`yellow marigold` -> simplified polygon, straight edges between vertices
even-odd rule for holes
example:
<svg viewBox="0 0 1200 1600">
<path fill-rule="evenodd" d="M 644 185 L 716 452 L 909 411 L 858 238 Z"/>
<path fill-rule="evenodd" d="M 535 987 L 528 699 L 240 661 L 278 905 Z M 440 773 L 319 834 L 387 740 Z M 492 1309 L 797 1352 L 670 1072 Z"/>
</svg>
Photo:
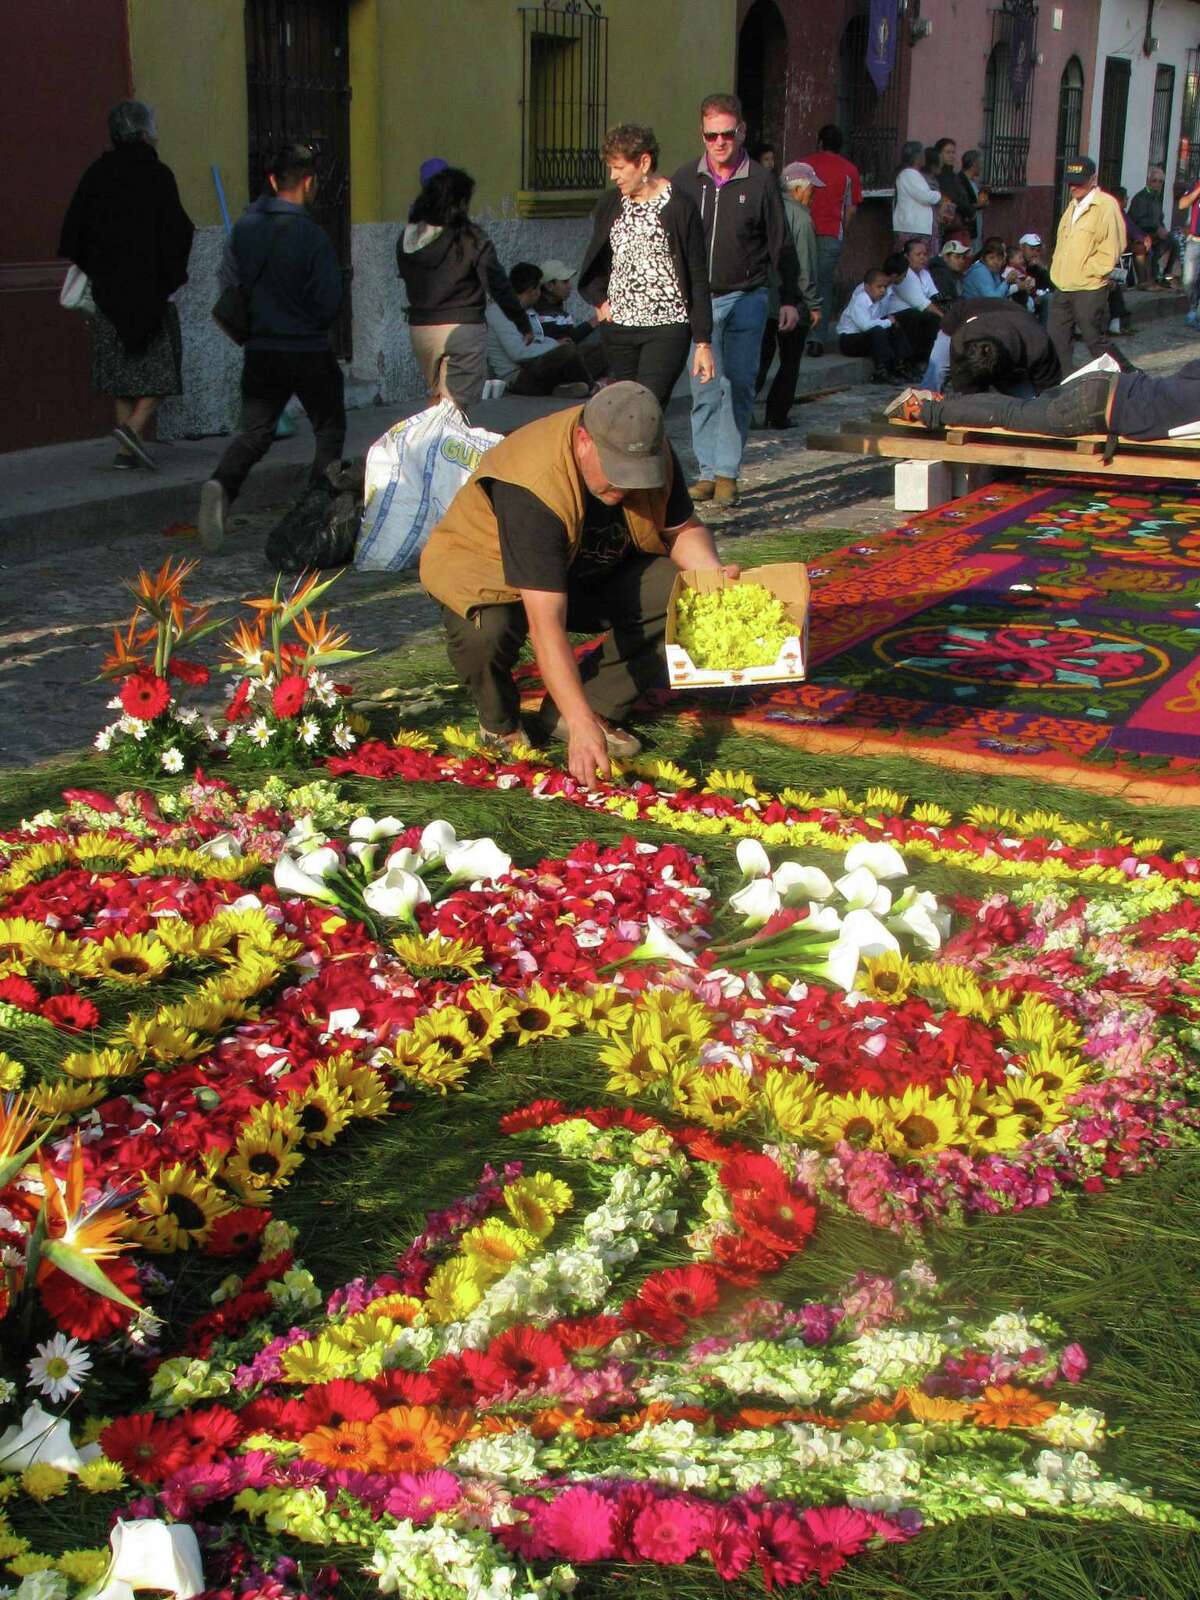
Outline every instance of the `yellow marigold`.
<svg viewBox="0 0 1200 1600">
<path fill-rule="evenodd" d="M 21 1473 L 21 1483 L 23 1491 L 41 1503 L 65 1493 L 69 1480 L 69 1474 L 46 1463 L 34 1463 Z"/>
<path fill-rule="evenodd" d="M 109 1549 L 92 1549 L 65 1550 L 57 1559 L 55 1564 L 59 1572 L 76 1584 L 86 1586 L 97 1583 L 107 1570 L 110 1559 Z"/>
<path fill-rule="evenodd" d="M 113 1492 L 123 1489 L 127 1483 L 126 1474 L 120 1464 L 104 1458 L 100 1458 L 84 1464 L 78 1475 L 80 1484 L 87 1492 L 96 1494 Z M 93 1419 L 99 1422 L 107 1422 L 108 1419 Z M 88 1430 L 85 1426 L 85 1436 Z"/>
</svg>

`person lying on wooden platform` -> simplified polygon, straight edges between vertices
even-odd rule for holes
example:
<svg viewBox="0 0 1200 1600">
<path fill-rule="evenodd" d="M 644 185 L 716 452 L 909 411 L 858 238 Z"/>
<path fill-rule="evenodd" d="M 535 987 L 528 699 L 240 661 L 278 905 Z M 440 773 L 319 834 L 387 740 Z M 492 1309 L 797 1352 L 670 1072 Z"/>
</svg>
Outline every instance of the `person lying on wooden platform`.
<svg viewBox="0 0 1200 1600">
<path fill-rule="evenodd" d="M 1104 433 L 1113 444 L 1117 437 L 1133 440 L 1165 440 L 1174 429 L 1200 424 L 1200 359 L 1189 362 L 1170 377 L 1155 377 L 1143 371 L 1083 373 L 1031 399 L 993 393 L 942 396 L 926 390 L 907 390 L 887 407 L 888 416 L 931 429 L 959 427 L 1002 428 L 1014 433 L 1070 437 Z"/>
</svg>

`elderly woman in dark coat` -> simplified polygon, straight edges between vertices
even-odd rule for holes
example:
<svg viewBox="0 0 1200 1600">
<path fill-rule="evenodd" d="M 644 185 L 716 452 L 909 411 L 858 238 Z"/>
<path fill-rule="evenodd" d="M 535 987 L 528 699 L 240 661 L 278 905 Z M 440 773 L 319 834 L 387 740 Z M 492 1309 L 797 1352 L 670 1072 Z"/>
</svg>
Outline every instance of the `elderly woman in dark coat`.
<svg viewBox="0 0 1200 1600">
<path fill-rule="evenodd" d="M 109 114 L 108 125 L 112 147 L 86 170 L 67 209 L 58 251 L 88 274 L 96 307 L 92 381 L 95 388 L 114 397 L 117 424 L 113 431 L 119 447 L 114 465 L 121 468 L 154 467 L 142 437 L 162 397 L 181 393 L 181 340 L 178 314 L 169 297 L 187 281 L 187 264 L 195 228 L 181 205 L 175 178 L 156 153 L 157 131 L 153 110 L 139 101 L 120 102 Z"/>
</svg>

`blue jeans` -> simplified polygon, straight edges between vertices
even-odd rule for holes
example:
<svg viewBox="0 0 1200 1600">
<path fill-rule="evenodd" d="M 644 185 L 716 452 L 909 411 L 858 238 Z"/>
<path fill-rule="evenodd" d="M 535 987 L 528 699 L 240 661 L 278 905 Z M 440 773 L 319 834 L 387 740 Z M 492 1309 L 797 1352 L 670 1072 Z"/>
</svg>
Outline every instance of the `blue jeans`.
<svg viewBox="0 0 1200 1600">
<path fill-rule="evenodd" d="M 1189 310 L 1195 310 L 1200 294 L 1200 239 L 1188 237 L 1184 245 L 1183 264 L 1183 286 L 1188 296 Z"/>
<path fill-rule="evenodd" d="M 843 246 L 843 239 L 834 237 L 818 235 L 817 240 L 817 284 L 821 302 L 822 321 L 810 336 L 818 342 L 825 343 L 836 339 L 833 329 L 833 323 L 835 277 Z"/>
<path fill-rule="evenodd" d="M 706 384 L 691 376 L 693 449 L 699 466 L 698 479 L 710 480 L 718 476 L 737 479 L 752 413 L 760 351 L 768 304 L 766 287 L 712 296 L 714 376 Z"/>
</svg>

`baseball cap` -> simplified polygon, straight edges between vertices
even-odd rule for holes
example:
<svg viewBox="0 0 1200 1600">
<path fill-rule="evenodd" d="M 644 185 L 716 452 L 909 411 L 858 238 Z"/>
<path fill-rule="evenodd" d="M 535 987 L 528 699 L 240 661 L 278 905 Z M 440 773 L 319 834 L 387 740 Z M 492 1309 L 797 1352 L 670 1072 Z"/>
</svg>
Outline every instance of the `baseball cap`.
<svg viewBox="0 0 1200 1600">
<path fill-rule="evenodd" d="M 448 168 L 449 164 L 445 159 L 438 157 L 431 157 L 423 161 L 419 169 L 419 180 L 422 187 L 436 174 Z"/>
<path fill-rule="evenodd" d="M 582 409 L 581 423 L 595 443 L 603 471 L 614 489 L 651 489 L 663 487 L 667 478 L 662 410 L 656 398 L 647 388 L 633 381 L 619 381 L 608 385 L 590 399 Z"/>
<path fill-rule="evenodd" d="M 1065 163 L 1064 170 L 1064 178 L 1069 186 L 1087 181 L 1095 175 L 1097 170 L 1096 164 L 1090 157 L 1080 156 Z"/>
<path fill-rule="evenodd" d="M 1022 235 L 1018 242 L 1021 245 L 1028 245 L 1036 247 L 1042 245 L 1042 239 L 1038 234 L 1031 232 Z"/>
<path fill-rule="evenodd" d="M 574 270 L 557 258 L 552 258 L 540 264 L 543 281 L 569 280 L 574 277 Z"/>
<path fill-rule="evenodd" d="M 802 161 L 796 161 L 788 164 L 783 170 L 781 177 L 782 184 L 787 187 L 804 182 L 816 187 L 826 187 L 824 182 L 809 163 Z"/>
<path fill-rule="evenodd" d="M 951 238 L 945 241 L 941 248 L 941 256 L 952 255 L 970 255 L 970 249 L 958 239 Z"/>
</svg>

